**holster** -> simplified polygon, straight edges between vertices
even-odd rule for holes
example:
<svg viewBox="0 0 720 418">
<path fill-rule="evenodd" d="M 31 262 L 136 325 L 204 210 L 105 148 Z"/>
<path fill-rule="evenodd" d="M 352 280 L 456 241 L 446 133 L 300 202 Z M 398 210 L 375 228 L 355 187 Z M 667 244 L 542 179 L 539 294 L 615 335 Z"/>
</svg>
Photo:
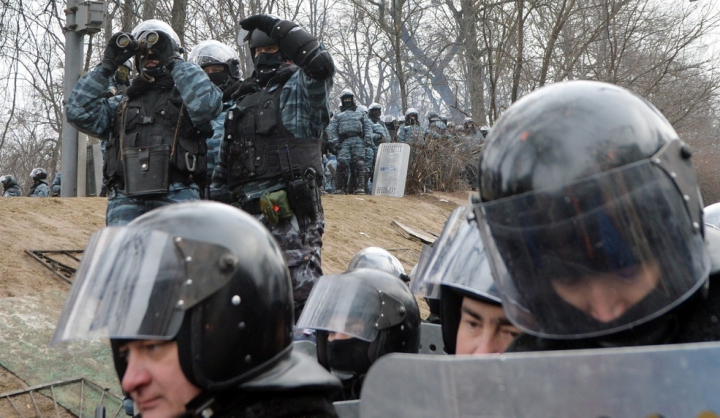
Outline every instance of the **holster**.
<svg viewBox="0 0 720 418">
<path fill-rule="evenodd" d="M 125 193 L 128 196 L 138 196 L 167 193 L 169 189 L 170 153 L 171 153 L 170 145 L 165 144 L 146 147 L 136 148 L 127 148 L 123 150 Z"/>
<path fill-rule="evenodd" d="M 321 192 L 318 186 L 315 170 L 308 167 L 304 176 L 300 178 L 288 182 L 288 196 L 290 204 L 297 216 L 299 221 L 303 222 L 308 219 L 316 221 L 323 212 L 321 201 Z"/>
</svg>

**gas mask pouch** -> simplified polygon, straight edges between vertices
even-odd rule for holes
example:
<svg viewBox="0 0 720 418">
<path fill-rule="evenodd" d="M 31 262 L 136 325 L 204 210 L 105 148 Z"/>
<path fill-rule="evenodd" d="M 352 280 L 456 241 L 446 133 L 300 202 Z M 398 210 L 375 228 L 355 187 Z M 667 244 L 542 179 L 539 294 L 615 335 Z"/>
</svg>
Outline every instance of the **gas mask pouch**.
<svg viewBox="0 0 720 418">
<path fill-rule="evenodd" d="M 136 148 L 127 148 L 122 151 L 123 155 L 124 165 L 125 194 L 129 197 L 168 193 L 169 187 L 169 172 L 170 156 L 171 150 L 169 144 L 160 144 L 151 146 Z"/>
</svg>

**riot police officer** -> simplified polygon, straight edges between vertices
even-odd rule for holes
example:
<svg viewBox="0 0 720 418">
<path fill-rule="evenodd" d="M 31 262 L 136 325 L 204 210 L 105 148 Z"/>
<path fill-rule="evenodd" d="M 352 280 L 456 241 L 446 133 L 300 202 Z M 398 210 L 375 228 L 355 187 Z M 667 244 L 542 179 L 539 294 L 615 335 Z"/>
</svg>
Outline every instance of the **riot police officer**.
<svg viewBox="0 0 720 418">
<path fill-rule="evenodd" d="M 337 417 L 329 399 L 340 390 L 340 383 L 311 358 L 292 349 L 293 306 L 290 276 L 279 248 L 269 232 L 254 218 L 231 206 L 214 202 L 198 201 L 166 206 L 138 218 L 127 226 L 104 228 L 91 237 L 51 344 L 87 338 L 109 338 L 116 370 L 124 391 L 131 395 L 143 418 L 154 418 L 184 416 L 223 417 L 253 416 L 274 417 Z"/>
<path fill-rule="evenodd" d="M 480 226 L 509 320 L 526 333 L 515 340 L 508 351 L 530 351 L 698 342 L 720 340 L 720 286 L 717 282 L 718 254 L 718 231 L 703 227 L 702 202 L 691 159 L 692 153 L 660 112 L 647 101 L 622 88 L 600 82 L 574 81 L 550 85 L 534 92 L 513 104 L 500 118 L 489 135 L 480 168 L 480 203 L 475 207 L 486 220 Z"/>
<path fill-rule="evenodd" d="M 217 163 L 220 146 L 222 139 L 225 119 L 227 112 L 234 102 L 231 97 L 237 83 L 241 81 L 239 65 L 239 59 L 232 48 L 216 40 L 206 40 L 194 47 L 188 56 L 188 60 L 198 65 L 205 71 L 209 78 L 223 93 L 223 108 L 213 121 L 213 136 L 207 139 L 207 177 L 204 181 L 204 197 L 209 198 L 209 189 L 212 174 Z"/>
<path fill-rule="evenodd" d="M 366 170 L 367 147 L 372 147 L 373 125 L 366 112 L 362 111 L 355 102 L 354 94 L 350 89 L 346 89 L 341 92 L 340 98 L 341 102 L 340 112 L 334 116 L 326 130 L 328 134 L 328 145 L 332 148 L 338 149 L 338 167 L 336 175 L 336 185 L 335 194 L 347 193 L 361 195 L 366 194 L 365 174 Z M 352 185 L 347 183 L 352 179 Z"/>
<path fill-rule="evenodd" d="M 359 399 L 363 380 L 372 363 L 382 356 L 393 352 L 406 353 L 418 353 L 420 340 L 420 315 L 416 300 L 405 283 L 398 277 L 381 270 L 366 268 L 361 268 L 338 275 L 322 276 L 311 293 L 304 311 L 298 321 L 298 328 L 317 329 L 317 360 L 344 383 L 341 400 Z"/>
<path fill-rule="evenodd" d="M 206 139 L 213 134 L 212 121 L 221 109 L 221 92 L 214 86 L 200 67 L 181 58 L 182 50 L 178 36 L 166 23 L 156 20 L 148 20 L 137 25 L 130 34 L 117 33 L 112 36 L 105 49 L 102 64 L 79 80 L 69 98 L 67 106 L 67 120 L 81 131 L 97 137 L 110 137 L 106 145 L 106 159 L 103 170 L 107 183 L 108 204 L 106 218 L 106 225 L 124 225 L 147 211 L 176 202 L 200 199 L 198 182 L 206 176 Z M 109 79 L 123 62 L 133 56 L 138 75 L 124 94 L 106 98 L 102 95 L 108 89 Z"/>
<path fill-rule="evenodd" d="M 15 176 L 11 175 L 5 175 L 0 178 L 0 182 L 3 186 L 3 192 L 2 197 L 18 197 L 22 196 L 19 185 Z"/>
<path fill-rule="evenodd" d="M 427 131 L 420 125 L 419 112 L 414 108 L 409 108 L 405 114 L 405 125 L 399 127 L 397 135 L 397 141 L 407 143 L 411 145 L 425 145 L 425 138 Z"/>
<path fill-rule="evenodd" d="M 256 15 L 240 21 L 242 28 L 249 32 L 246 38 L 255 67 L 252 76 L 241 83 L 233 94 L 237 102 L 227 113 L 218 164 L 214 172 L 210 198 L 238 206 L 258 219 L 270 230 L 284 252 L 292 276 L 296 311 L 298 315 L 317 277 L 322 276 L 321 259 L 322 236 L 324 229 L 324 217 L 320 198 L 323 174 L 322 159 L 320 150 L 322 133 L 328 122 L 328 93 L 331 87 L 335 66 L 329 54 L 316 38 L 293 22 L 264 15 Z"/>
<path fill-rule="evenodd" d="M 30 177 L 33 182 L 28 194 L 29 197 L 48 197 L 50 193 L 50 188 L 47 182 L 48 172 L 43 168 L 35 168 L 30 172 Z"/>
</svg>

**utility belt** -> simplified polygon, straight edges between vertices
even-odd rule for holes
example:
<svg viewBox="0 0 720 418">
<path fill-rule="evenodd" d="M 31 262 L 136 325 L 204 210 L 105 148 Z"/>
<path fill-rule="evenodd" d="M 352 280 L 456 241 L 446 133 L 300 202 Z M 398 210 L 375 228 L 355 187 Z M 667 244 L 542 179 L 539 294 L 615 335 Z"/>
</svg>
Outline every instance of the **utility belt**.
<svg viewBox="0 0 720 418">
<path fill-rule="evenodd" d="M 316 221 L 323 213 L 321 201 L 321 192 L 316 173 L 313 168 L 308 168 L 303 175 L 295 179 L 287 181 L 287 185 L 283 189 L 265 192 L 258 198 L 250 199 L 240 198 L 235 205 L 251 215 L 261 215 L 272 225 L 276 225 L 281 221 L 291 220 L 294 214 L 300 223 L 304 225 L 312 221 Z"/>
</svg>

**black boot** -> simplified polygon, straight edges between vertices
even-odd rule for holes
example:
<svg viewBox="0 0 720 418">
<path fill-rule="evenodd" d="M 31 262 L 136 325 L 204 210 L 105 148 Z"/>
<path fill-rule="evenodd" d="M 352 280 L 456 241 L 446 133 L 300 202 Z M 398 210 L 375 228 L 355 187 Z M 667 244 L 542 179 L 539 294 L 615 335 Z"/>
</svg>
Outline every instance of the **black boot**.
<svg viewBox="0 0 720 418">
<path fill-rule="evenodd" d="M 365 188 L 365 178 L 364 163 L 364 159 L 359 159 L 354 163 L 355 171 L 354 194 L 357 195 L 366 195 Z"/>
<path fill-rule="evenodd" d="M 347 164 L 343 161 L 338 160 L 338 162 L 335 179 L 336 181 L 334 194 L 346 194 L 348 171 Z"/>
</svg>

